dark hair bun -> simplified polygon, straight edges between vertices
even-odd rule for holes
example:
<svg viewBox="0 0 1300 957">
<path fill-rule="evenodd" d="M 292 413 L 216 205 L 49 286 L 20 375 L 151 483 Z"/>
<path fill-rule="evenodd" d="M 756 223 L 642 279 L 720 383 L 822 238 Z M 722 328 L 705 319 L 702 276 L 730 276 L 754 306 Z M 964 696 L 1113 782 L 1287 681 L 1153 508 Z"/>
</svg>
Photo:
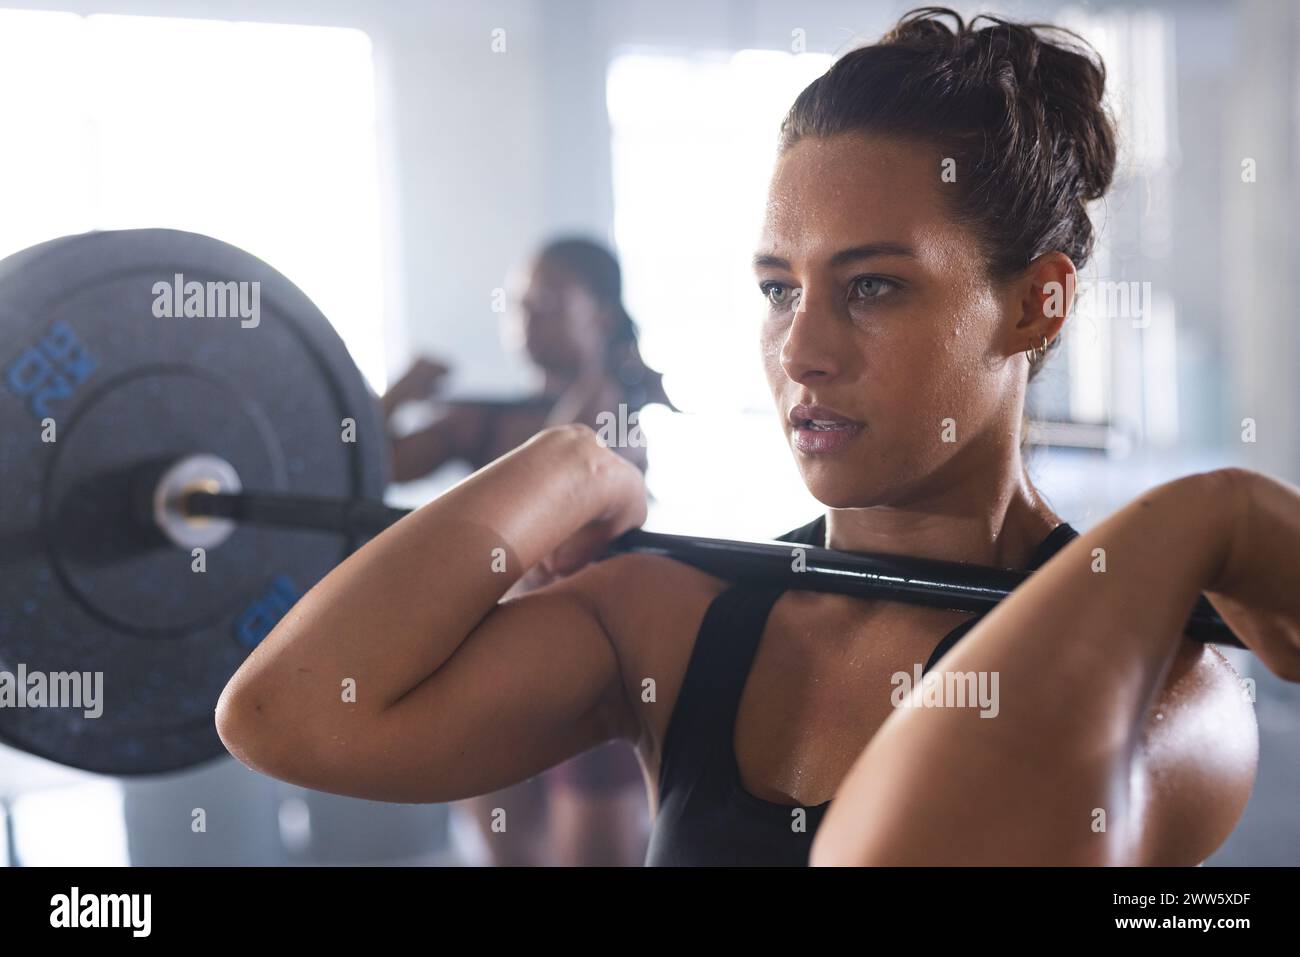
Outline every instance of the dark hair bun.
<svg viewBox="0 0 1300 957">
<path fill-rule="evenodd" d="M 1022 115 L 1026 131 L 1038 135 L 1043 142 L 1060 142 L 1073 148 L 1077 164 L 1079 194 L 1086 201 L 1102 197 L 1112 182 L 1116 158 L 1116 142 L 1112 121 L 1103 104 L 1106 75 L 1104 64 L 1089 44 L 1071 30 L 1048 24 L 1020 24 L 982 13 L 966 23 L 957 12 L 945 7 L 927 7 L 908 12 L 880 42 L 904 46 L 933 56 L 936 70 L 951 70 L 957 83 L 976 89 L 982 86 L 1000 93 L 1009 108 Z M 952 18 L 952 28 L 942 18 Z"/>
<path fill-rule="evenodd" d="M 948 7 L 926 7 L 907 12 L 879 42 L 850 51 L 800 94 L 782 125 L 782 149 L 805 136 L 827 136 L 852 130 L 920 135 L 941 142 L 945 156 L 956 157 L 959 185 L 956 212 L 983 238 L 994 276 L 1010 275 L 1047 250 L 1061 249 L 1080 267 L 1092 254 L 1093 232 L 1085 203 L 1103 196 L 1113 181 L 1117 149 L 1114 124 L 1104 104 L 1106 70 L 1097 52 L 1075 32 L 1048 24 L 1016 23 L 983 13 L 968 22 Z"/>
</svg>

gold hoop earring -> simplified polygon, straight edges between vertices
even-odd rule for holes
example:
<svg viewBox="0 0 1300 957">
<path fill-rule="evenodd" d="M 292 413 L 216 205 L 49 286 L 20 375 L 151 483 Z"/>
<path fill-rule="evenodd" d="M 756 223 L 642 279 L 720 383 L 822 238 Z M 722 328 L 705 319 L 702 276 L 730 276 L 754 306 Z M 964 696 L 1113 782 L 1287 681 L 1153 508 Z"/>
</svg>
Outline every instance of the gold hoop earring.
<svg viewBox="0 0 1300 957">
<path fill-rule="evenodd" d="M 1046 355 L 1048 347 L 1048 340 L 1045 335 L 1040 346 L 1032 346 L 1024 350 L 1027 357 L 1031 365 L 1042 360 Z"/>
</svg>

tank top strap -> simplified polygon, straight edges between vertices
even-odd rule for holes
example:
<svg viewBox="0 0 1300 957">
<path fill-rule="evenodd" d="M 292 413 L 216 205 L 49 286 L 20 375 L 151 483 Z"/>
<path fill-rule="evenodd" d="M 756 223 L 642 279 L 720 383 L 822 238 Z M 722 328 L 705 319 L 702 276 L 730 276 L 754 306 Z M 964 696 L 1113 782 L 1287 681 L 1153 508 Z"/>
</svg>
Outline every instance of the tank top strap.
<svg viewBox="0 0 1300 957">
<path fill-rule="evenodd" d="M 713 597 L 703 618 L 664 741 L 660 773 L 660 794 L 666 793 L 675 781 L 698 782 L 730 747 L 739 702 L 770 611 L 784 588 L 737 582 Z"/>
<path fill-rule="evenodd" d="M 826 547 L 825 513 L 813 520 L 798 528 L 778 536 L 773 540 L 806 545 L 821 548 Z"/>
<path fill-rule="evenodd" d="M 1067 522 L 1063 522 L 1054 528 L 1040 544 L 1026 566 L 1027 570 L 1036 571 L 1067 544 L 1075 538 L 1079 537 L 1079 532 Z"/>
<path fill-rule="evenodd" d="M 1063 522 L 1054 528 L 1037 547 L 1026 566 L 1027 571 L 1036 571 L 1067 544 L 1079 534 L 1072 526 Z M 961 623 L 944 636 L 934 649 L 924 667 L 923 674 L 929 672 L 935 664 L 940 659 L 983 618 L 986 613 L 982 613 L 977 616 Z"/>
</svg>

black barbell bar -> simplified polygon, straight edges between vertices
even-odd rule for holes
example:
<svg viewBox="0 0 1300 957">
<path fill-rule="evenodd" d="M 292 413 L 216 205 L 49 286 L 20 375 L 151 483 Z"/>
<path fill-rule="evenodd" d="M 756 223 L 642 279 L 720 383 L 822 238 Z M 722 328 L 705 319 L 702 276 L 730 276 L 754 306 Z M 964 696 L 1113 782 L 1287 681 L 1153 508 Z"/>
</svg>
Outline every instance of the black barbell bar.
<svg viewBox="0 0 1300 957">
<path fill-rule="evenodd" d="M 891 554 L 846 552 L 797 543 L 753 542 L 679 535 L 634 529 L 616 538 L 608 545 L 608 554 L 636 552 L 672 558 L 728 580 L 746 580 L 790 589 L 834 593 L 964 612 L 986 613 L 1007 597 L 1033 573 L 1026 571 Z M 187 516 L 218 518 L 252 524 L 343 533 L 356 536 L 376 535 L 412 511 L 376 502 L 257 492 L 216 492 L 197 490 L 185 494 L 180 507 Z M 1184 630 L 1187 636 L 1198 641 L 1245 647 L 1203 595 L 1194 606 Z M 802 560 L 796 568 L 795 549 L 802 551 Z"/>
<path fill-rule="evenodd" d="M 181 507 L 184 513 L 192 517 L 223 518 L 241 523 L 339 533 L 351 536 L 373 536 L 410 514 L 412 510 L 384 505 L 380 502 L 264 492 L 213 492 L 197 490 L 186 494 Z"/>
</svg>

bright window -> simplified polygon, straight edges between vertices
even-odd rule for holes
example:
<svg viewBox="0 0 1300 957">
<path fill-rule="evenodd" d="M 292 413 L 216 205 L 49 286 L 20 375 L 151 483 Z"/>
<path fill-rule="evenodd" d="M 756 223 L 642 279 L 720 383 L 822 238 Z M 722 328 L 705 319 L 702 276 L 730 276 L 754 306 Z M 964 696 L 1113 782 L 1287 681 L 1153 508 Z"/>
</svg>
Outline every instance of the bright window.
<svg viewBox="0 0 1300 957">
<path fill-rule="evenodd" d="M 94 229 L 169 227 L 209 234 L 263 258 L 301 287 L 333 322 L 372 385 L 384 385 L 383 308 L 371 41 L 354 29 L 183 19 L 0 10 L 0 123 L 10 147 L 0 153 L 0 257 L 53 237 Z"/>
<path fill-rule="evenodd" d="M 649 485 L 657 498 L 652 524 L 702 535 L 769 537 L 814 518 L 818 506 L 803 486 L 784 442 L 760 363 L 757 340 L 764 308 L 749 264 L 759 238 L 780 123 L 799 92 L 831 65 L 829 55 L 747 50 L 731 54 L 628 52 L 615 58 L 608 71 L 607 99 L 612 135 L 616 243 L 623 264 L 627 306 L 640 327 L 645 360 L 665 373 L 665 385 L 676 404 L 690 412 L 680 417 L 654 406 L 641 417 L 650 443 Z M 743 474 L 725 467 L 732 460 Z"/>
</svg>

